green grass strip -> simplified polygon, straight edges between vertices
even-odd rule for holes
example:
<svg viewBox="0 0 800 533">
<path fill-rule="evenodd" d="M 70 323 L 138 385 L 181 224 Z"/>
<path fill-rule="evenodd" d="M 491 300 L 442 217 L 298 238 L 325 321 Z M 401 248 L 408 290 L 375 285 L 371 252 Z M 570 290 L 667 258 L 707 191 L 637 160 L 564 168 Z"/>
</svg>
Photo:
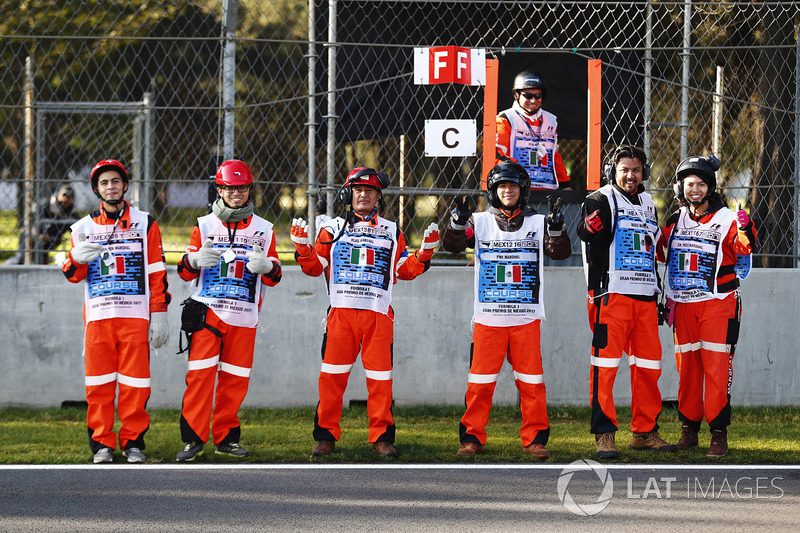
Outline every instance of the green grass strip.
<svg viewBox="0 0 800 533">
<path fill-rule="evenodd" d="M 489 436 L 483 454 L 473 457 L 458 457 L 458 424 L 464 408 L 459 406 L 408 406 L 393 408 L 397 429 L 396 447 L 401 455 L 396 459 L 378 458 L 367 442 L 367 413 L 364 407 L 345 408 L 342 418 L 342 436 L 332 456 L 311 459 L 314 408 L 272 409 L 244 409 L 240 411 L 243 444 L 252 454 L 244 459 L 215 455 L 213 445 L 207 443 L 205 453 L 197 462 L 209 464 L 218 463 L 284 464 L 288 463 L 383 464 L 389 462 L 415 464 L 515 464 L 538 463 L 535 459 L 523 453 L 519 436 L 520 414 L 516 407 L 500 406 L 493 408 L 487 428 Z M 734 408 L 728 435 L 729 454 L 721 459 L 706 458 L 710 436 L 705 423 L 700 433 L 700 449 L 670 454 L 629 450 L 630 408 L 618 408 L 620 430 L 617 434 L 617 446 L 621 456 L 615 463 L 646 464 L 655 463 L 690 464 L 800 464 L 800 409 L 787 407 Z M 91 462 L 84 410 L 72 407 L 63 409 L 32 409 L 10 408 L 0 410 L 0 464 L 79 464 Z M 549 407 L 551 463 L 566 464 L 578 459 L 595 459 L 593 436 L 589 432 L 590 409 L 575 407 Z M 181 448 L 178 410 L 155 410 L 151 413 L 151 426 L 146 436 L 148 463 L 175 463 L 175 455 Z M 673 444 L 678 440 L 681 428 L 675 408 L 664 410 L 659 420 L 661 437 Z M 116 451 L 115 462 L 121 463 L 126 460 Z"/>
</svg>

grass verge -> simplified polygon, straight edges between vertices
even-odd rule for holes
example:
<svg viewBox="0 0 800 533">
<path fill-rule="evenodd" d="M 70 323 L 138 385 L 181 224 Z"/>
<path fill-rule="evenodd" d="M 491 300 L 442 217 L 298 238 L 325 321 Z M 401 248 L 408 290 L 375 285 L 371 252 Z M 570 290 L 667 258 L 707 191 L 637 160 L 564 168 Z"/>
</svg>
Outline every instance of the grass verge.
<svg viewBox="0 0 800 533">
<path fill-rule="evenodd" d="M 464 458 L 455 455 L 458 445 L 458 423 L 464 409 L 459 406 L 408 406 L 394 408 L 397 430 L 396 446 L 401 456 L 395 459 L 378 458 L 367 443 L 367 416 L 365 407 L 345 408 L 342 418 L 342 436 L 332 456 L 311 460 L 313 408 L 273 409 L 243 409 L 240 413 L 243 445 L 251 451 L 250 457 L 239 459 L 214 454 L 213 445 L 207 445 L 198 463 L 286 463 L 379 464 L 388 462 L 420 464 L 513 464 L 538 463 L 535 459 L 522 453 L 519 436 L 520 414 L 516 407 L 498 406 L 493 409 L 487 429 L 489 436 L 482 455 Z M 734 408 L 729 434 L 729 454 L 719 459 L 706 458 L 710 435 L 705 424 L 700 435 L 700 449 L 669 454 L 628 450 L 630 409 L 619 408 L 617 443 L 621 456 L 615 463 L 646 464 L 800 464 L 800 408 Z M 64 409 L 32 409 L 10 408 L 0 410 L 0 464 L 77 464 L 90 462 L 84 409 L 72 407 Z M 596 459 L 593 438 L 589 431 L 589 408 L 549 407 L 551 463 L 566 464 L 578 459 Z M 153 410 L 151 414 L 151 426 L 146 436 L 148 463 L 175 463 L 175 455 L 181 448 L 178 410 Z M 680 426 L 676 410 L 667 408 L 660 417 L 661 436 L 671 443 L 678 441 Z M 118 450 L 114 462 L 125 462 Z"/>
</svg>

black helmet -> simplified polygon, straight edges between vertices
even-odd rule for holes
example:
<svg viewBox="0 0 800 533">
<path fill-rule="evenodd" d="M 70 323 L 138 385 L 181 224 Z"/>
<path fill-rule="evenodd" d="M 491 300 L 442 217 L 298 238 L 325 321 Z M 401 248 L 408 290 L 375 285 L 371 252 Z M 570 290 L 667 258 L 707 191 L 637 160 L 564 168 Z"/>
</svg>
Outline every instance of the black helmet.
<svg viewBox="0 0 800 533">
<path fill-rule="evenodd" d="M 719 159 L 713 154 L 708 154 L 704 156 L 690 156 L 679 164 L 676 170 L 673 182 L 673 190 L 677 199 L 681 202 L 685 202 L 683 187 L 683 179 L 689 175 L 697 175 L 708 187 L 708 193 L 700 203 L 704 202 L 708 198 L 714 194 L 716 190 L 716 172 L 721 166 Z"/>
<path fill-rule="evenodd" d="M 546 95 L 546 88 L 541 75 L 538 72 L 525 70 L 517 74 L 514 80 L 513 87 L 513 91 L 521 91 L 525 89 L 540 89 L 545 97 Z"/>
<path fill-rule="evenodd" d="M 516 207 L 523 208 L 526 204 L 531 185 L 530 177 L 524 167 L 517 163 L 512 161 L 502 162 L 492 168 L 487 175 L 487 193 L 491 205 L 496 208 L 501 208 L 502 204 L 497 194 L 497 188 L 500 183 L 506 181 L 516 183 L 520 188 L 520 198 Z"/>
</svg>

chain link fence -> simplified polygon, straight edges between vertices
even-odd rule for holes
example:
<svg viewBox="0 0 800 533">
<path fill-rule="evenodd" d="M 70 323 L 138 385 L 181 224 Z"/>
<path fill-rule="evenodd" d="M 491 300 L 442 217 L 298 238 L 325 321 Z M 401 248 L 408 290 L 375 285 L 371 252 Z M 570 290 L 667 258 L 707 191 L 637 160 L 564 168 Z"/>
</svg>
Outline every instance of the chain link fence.
<svg viewBox="0 0 800 533">
<path fill-rule="evenodd" d="M 798 2 L 574 2 L 270 0 L 162 1 L 77 0 L 65 3 L 24 0 L 3 6 L 0 27 L 0 259 L 23 249 L 26 262 L 35 262 L 33 252 L 47 251 L 38 236 L 47 220 L 38 209 L 64 182 L 74 186 L 78 216 L 97 208 L 87 177 L 93 163 L 108 156 L 122 160 L 133 176 L 129 199 L 160 222 L 170 263 L 180 258 L 196 217 L 207 212 L 213 172 L 219 159 L 234 156 L 247 162 L 254 171 L 256 211 L 276 224 L 282 258 L 291 261 L 290 221 L 294 217 L 312 218 L 317 207 L 335 215 L 333 197 L 349 169 L 371 165 L 390 174 L 385 215 L 399 223 L 414 247 L 419 244 L 422 230 L 432 221 L 446 224 L 455 195 L 472 195 L 481 202 L 481 164 L 481 135 L 473 157 L 425 157 L 424 121 L 431 119 L 472 119 L 482 125 L 485 87 L 454 84 L 421 86 L 413 83 L 413 47 L 452 45 L 486 49 L 486 57 L 499 60 L 499 110 L 511 107 L 511 80 L 521 68 L 539 69 L 548 87 L 543 107 L 559 116 L 559 150 L 572 179 L 572 191 L 562 191 L 578 264 L 579 246 L 573 230 L 586 187 L 586 60 L 603 60 L 603 154 L 624 141 L 644 148 L 652 160 L 651 184 L 662 221 L 675 206 L 670 183 L 676 165 L 688 155 L 716 152 L 723 164 L 718 178 L 732 207 L 745 207 L 759 226 L 757 267 L 798 267 L 798 252 L 800 57 L 797 35 L 800 13 Z M 454 260 L 446 251 L 436 253 L 434 264 Z M 546 195 L 536 194 L 533 201 L 541 211 Z"/>
</svg>

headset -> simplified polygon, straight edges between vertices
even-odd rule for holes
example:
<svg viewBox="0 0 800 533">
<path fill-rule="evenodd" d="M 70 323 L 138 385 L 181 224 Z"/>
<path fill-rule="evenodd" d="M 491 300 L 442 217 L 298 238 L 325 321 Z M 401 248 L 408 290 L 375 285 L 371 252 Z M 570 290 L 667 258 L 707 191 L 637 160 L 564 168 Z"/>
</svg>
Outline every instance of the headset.
<svg viewBox="0 0 800 533">
<path fill-rule="evenodd" d="M 352 207 L 352 186 L 360 184 L 369 185 L 378 189 L 382 198 L 384 188 L 388 187 L 390 182 L 388 174 L 383 171 L 379 172 L 372 168 L 364 167 L 355 169 L 348 174 L 343 185 L 339 190 L 336 197 L 336 201 L 341 207 L 340 216 L 345 221 L 337 235 L 331 241 L 321 242 L 321 244 L 328 245 L 335 243 L 341 238 L 348 224 L 356 222 Z M 377 179 L 372 178 L 374 175 Z"/>
<path fill-rule="evenodd" d="M 382 171 L 378 172 L 372 168 L 364 167 L 352 171 L 345 180 L 337 195 L 338 201 L 346 208 L 350 207 L 352 203 L 352 186 L 358 184 L 356 180 L 364 180 L 365 176 L 370 183 L 363 183 L 367 185 L 375 186 L 373 180 L 369 180 L 368 176 L 377 176 L 378 185 L 382 195 L 382 191 L 389 186 L 389 179 L 388 174 Z"/>
<path fill-rule="evenodd" d="M 616 172 L 616 164 L 620 158 L 625 157 L 639 159 L 643 164 L 643 181 L 649 180 L 650 174 L 650 166 L 647 162 L 647 157 L 644 152 L 631 145 L 621 145 L 615 149 L 612 153 L 606 160 L 603 172 L 603 176 L 608 184 L 615 184 Z"/>
</svg>

